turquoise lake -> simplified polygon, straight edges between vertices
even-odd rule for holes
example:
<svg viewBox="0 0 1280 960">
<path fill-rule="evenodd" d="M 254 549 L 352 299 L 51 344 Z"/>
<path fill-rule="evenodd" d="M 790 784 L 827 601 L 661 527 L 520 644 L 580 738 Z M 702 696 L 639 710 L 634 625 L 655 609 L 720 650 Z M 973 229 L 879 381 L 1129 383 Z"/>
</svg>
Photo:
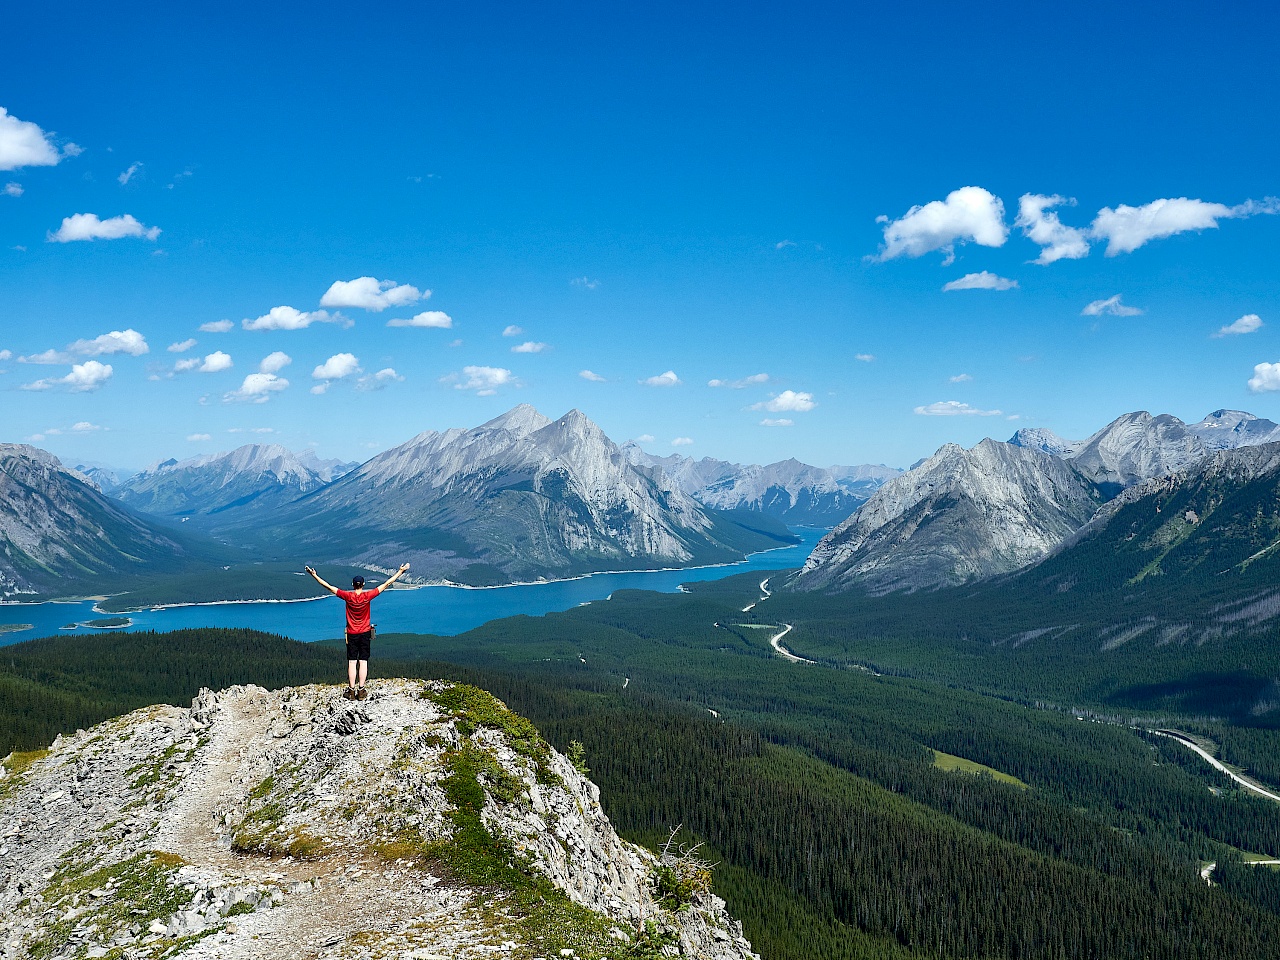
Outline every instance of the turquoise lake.
<svg viewBox="0 0 1280 960">
<path fill-rule="evenodd" d="M 692 569 L 604 573 L 572 580 L 481 589 L 438 587 L 390 591 L 374 601 L 374 620 L 380 633 L 405 632 L 455 635 L 491 620 L 520 614 L 539 615 L 605 599 L 619 588 L 676 592 L 681 584 L 717 579 L 750 571 L 765 571 L 800 567 L 826 529 L 794 528 L 800 544 L 755 554 L 740 562 Z M 194 627 L 250 627 L 308 642 L 342 636 L 344 607 L 335 597 L 296 602 L 257 602 L 191 605 L 128 614 L 133 630 L 172 630 Z M 106 634 L 114 631 L 82 627 L 62 629 L 69 624 L 115 615 L 94 613 L 92 601 L 66 603 L 0 604 L 0 624 L 31 624 L 29 629 L 0 633 L 0 646 L 49 635 Z"/>
</svg>

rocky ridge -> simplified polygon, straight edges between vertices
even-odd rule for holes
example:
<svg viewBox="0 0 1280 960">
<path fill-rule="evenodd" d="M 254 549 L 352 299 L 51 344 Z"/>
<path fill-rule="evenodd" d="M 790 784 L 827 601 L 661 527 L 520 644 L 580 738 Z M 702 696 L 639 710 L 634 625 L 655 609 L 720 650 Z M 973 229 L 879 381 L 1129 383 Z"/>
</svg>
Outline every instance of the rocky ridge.
<svg viewBox="0 0 1280 960">
<path fill-rule="evenodd" d="M 334 687 L 314 686 L 272 691 L 252 686 L 201 692 L 189 709 L 154 706 L 57 740 L 49 751 L 7 757 L 0 778 L 0 956 L 159 958 L 376 958 L 698 957 L 710 960 L 759 960 L 700 876 L 676 890 L 670 883 L 689 863 L 657 857 L 618 838 L 600 807 L 598 789 L 522 720 L 482 690 L 446 682 L 376 681 L 367 702 L 344 701 Z"/>
</svg>

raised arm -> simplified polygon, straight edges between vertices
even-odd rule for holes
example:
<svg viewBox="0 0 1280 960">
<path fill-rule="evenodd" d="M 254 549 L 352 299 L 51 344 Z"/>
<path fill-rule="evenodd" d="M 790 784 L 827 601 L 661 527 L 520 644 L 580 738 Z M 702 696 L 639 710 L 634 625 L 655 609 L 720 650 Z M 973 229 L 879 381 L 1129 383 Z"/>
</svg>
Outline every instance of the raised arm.
<svg viewBox="0 0 1280 960">
<path fill-rule="evenodd" d="M 309 566 L 305 566 L 305 572 L 308 574 L 319 584 L 331 593 L 335 595 L 338 593 L 338 589 L 321 578 L 316 571 L 316 570 Z"/>
<path fill-rule="evenodd" d="M 411 568 L 409 563 L 405 563 L 400 566 L 397 572 L 378 587 L 379 591 L 385 590 L 389 587 Z"/>
</svg>

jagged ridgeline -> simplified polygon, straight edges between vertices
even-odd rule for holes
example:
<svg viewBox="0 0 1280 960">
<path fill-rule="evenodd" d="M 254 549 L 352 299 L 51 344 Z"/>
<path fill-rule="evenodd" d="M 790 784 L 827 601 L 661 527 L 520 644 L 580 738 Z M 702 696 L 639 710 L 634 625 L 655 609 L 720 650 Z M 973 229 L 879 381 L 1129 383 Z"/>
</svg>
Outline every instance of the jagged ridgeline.
<svg viewBox="0 0 1280 960">
<path fill-rule="evenodd" d="M 200 693 L 189 708 L 148 707 L 55 741 L 49 750 L 9 755 L 0 771 L 0 858 L 6 877 L 0 892 L 0 947 L 6 956 L 289 958 L 555 956 L 618 958 L 677 956 L 727 960 L 757 957 L 710 887 L 704 862 L 672 848 L 662 857 L 619 839 L 601 808 L 598 789 L 527 722 L 482 689 L 444 681 L 383 680 L 360 705 L 343 700 L 332 685 L 268 690 L 251 685 Z"/>
</svg>

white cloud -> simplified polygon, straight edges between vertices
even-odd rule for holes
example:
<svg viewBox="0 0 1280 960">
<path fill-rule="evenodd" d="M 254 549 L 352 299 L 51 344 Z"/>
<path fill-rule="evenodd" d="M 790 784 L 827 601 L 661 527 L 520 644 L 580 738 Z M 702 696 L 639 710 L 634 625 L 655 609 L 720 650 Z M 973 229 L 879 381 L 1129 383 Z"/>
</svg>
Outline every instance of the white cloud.
<svg viewBox="0 0 1280 960">
<path fill-rule="evenodd" d="M 528 341 L 510 348 L 512 353 L 539 353 L 543 352 L 548 348 L 548 344 L 540 342 Z"/>
<path fill-rule="evenodd" d="M 596 290 L 601 284 L 599 280 L 590 278 L 586 276 L 571 279 L 571 284 L 590 290 Z"/>
<path fill-rule="evenodd" d="M 1051 209 L 1063 205 L 1074 205 L 1077 201 L 1057 195 L 1024 194 L 1019 201 L 1019 212 L 1014 226 L 1021 227 L 1025 235 L 1042 248 L 1039 256 L 1032 262 L 1044 265 L 1063 259 L 1079 259 L 1087 256 L 1090 250 L 1086 230 L 1062 225 L 1057 213 Z"/>
<path fill-rule="evenodd" d="M 513 337 L 521 335 L 524 331 L 522 327 L 513 324 L 505 327 L 502 333 L 502 337 Z"/>
<path fill-rule="evenodd" d="M 688 437 L 676 437 L 671 441 L 671 445 L 676 447 L 692 445 L 694 442 L 692 438 Z"/>
<path fill-rule="evenodd" d="M 956 375 L 949 378 L 949 382 L 956 383 L 968 382 L 973 380 L 972 376 L 966 373 L 962 373 L 957 375 Z"/>
<path fill-rule="evenodd" d="M 19 357 L 20 363 L 51 364 L 71 363 L 75 357 L 90 357 L 106 355 L 125 354 L 132 356 L 140 356 L 149 352 L 149 347 L 143 335 L 131 328 L 123 331 L 112 331 L 90 340 L 82 339 L 73 342 L 62 351 L 48 350 L 36 355 Z"/>
<path fill-rule="evenodd" d="M 959 242 L 972 241 L 982 246 L 999 247 L 1006 242 L 1008 230 L 1003 221 L 1004 209 L 1002 201 L 984 188 L 969 186 L 951 192 L 944 201 L 932 201 L 922 206 L 913 206 L 903 217 L 891 221 L 886 217 L 877 218 L 877 222 L 884 223 L 884 245 L 877 259 L 885 261 L 901 256 L 919 257 L 932 251 L 942 251 L 945 255 L 944 265 L 954 261 L 954 245 Z"/>
<path fill-rule="evenodd" d="M 797 246 L 795 242 L 788 239 L 781 240 L 775 244 L 775 250 L 781 250 L 788 247 L 792 247 Z"/>
<path fill-rule="evenodd" d="M 664 373 L 650 377 L 639 382 L 644 385 L 655 387 L 670 387 L 680 385 L 682 382 L 673 370 L 669 370 Z"/>
<path fill-rule="evenodd" d="M 731 380 L 713 379 L 708 382 L 708 386 L 714 388 L 725 387 L 733 389 L 742 389 L 751 386 L 758 385 L 770 382 L 770 376 L 766 373 L 760 373 L 736 380 Z"/>
<path fill-rule="evenodd" d="M 81 421 L 72 425 L 70 429 L 74 433 L 86 433 L 104 430 L 106 428 L 88 421 Z"/>
<path fill-rule="evenodd" d="M 874 362 L 876 359 L 875 355 L 867 353 L 859 353 L 855 355 L 855 359 L 861 362 L 865 362 L 867 363 Z"/>
<path fill-rule="evenodd" d="M 144 165 L 140 162 L 134 162 L 124 171 L 117 177 L 118 182 L 123 186 L 129 183 L 141 168 Z"/>
<path fill-rule="evenodd" d="M 766 427 L 790 427 L 794 425 L 794 421 L 790 419 L 784 418 L 775 419 L 771 418 L 765 418 L 760 421 L 760 425 Z"/>
<path fill-rule="evenodd" d="M 253 331 L 266 330 L 297 330 L 304 329 L 316 322 L 345 322 L 341 316 L 336 314 L 332 315 L 323 310 L 308 312 L 299 311 L 291 306 L 284 305 L 272 308 L 268 313 L 257 318 L 241 320 L 244 329 Z"/>
<path fill-rule="evenodd" d="M 356 383 L 356 389 L 363 391 L 372 391 L 381 390 L 389 384 L 395 382 L 403 382 L 405 378 L 397 373 L 393 368 L 388 367 L 380 370 L 373 374 L 359 378 Z"/>
<path fill-rule="evenodd" d="M 1253 377 L 1248 381 L 1248 388 L 1253 392 L 1260 393 L 1280 390 L 1280 363 L 1264 363 L 1255 364 Z"/>
<path fill-rule="evenodd" d="M 1003 415 L 1001 410 L 982 410 L 965 403 L 953 400 L 936 402 L 925 406 L 918 406 L 913 409 L 915 414 L 925 416 L 977 416 L 986 417 Z"/>
<path fill-rule="evenodd" d="M 0 107 L 0 170 L 12 170 L 27 166 L 52 166 L 57 164 L 62 158 L 50 137 L 35 123 L 20 120 L 8 113 L 5 108 Z"/>
<path fill-rule="evenodd" d="M 281 351 L 275 351 L 265 357 L 259 364 L 259 372 L 271 374 L 277 373 L 292 362 L 292 357 Z"/>
<path fill-rule="evenodd" d="M 246 376 L 240 388 L 224 394 L 224 402 L 241 402 L 264 403 L 270 399 L 271 394 L 282 391 L 289 386 L 289 380 L 278 377 L 273 373 L 255 373 Z"/>
<path fill-rule="evenodd" d="M 453 373 L 441 378 L 441 382 L 452 384 L 456 390 L 475 390 L 478 396 L 493 396 L 499 387 L 514 385 L 518 383 L 510 370 L 503 368 L 473 365 L 464 367 L 461 374 Z"/>
<path fill-rule="evenodd" d="M 310 393 L 314 395 L 321 395 L 326 393 L 330 385 L 330 381 L 325 381 L 312 386 L 310 389 Z"/>
<path fill-rule="evenodd" d="M 216 333 L 225 333 L 234 328 L 234 324 L 229 318 L 217 321 L 207 322 L 203 324 L 198 328 L 201 332 Z"/>
<path fill-rule="evenodd" d="M 428 328 L 451 329 L 453 324 L 451 317 L 442 311 L 425 311 L 407 319 L 392 319 L 387 322 L 387 327 L 407 327 Z"/>
<path fill-rule="evenodd" d="M 216 351 L 205 356 L 197 369 L 201 373 L 215 373 L 224 371 L 231 368 L 233 364 L 232 358 L 227 354 L 221 351 Z"/>
<path fill-rule="evenodd" d="M 1091 237 L 1109 242 L 1105 254 L 1109 257 L 1134 251 L 1151 240 L 1165 238 L 1186 231 L 1216 228 L 1220 219 L 1244 218 L 1260 214 L 1280 214 L 1280 199 L 1268 198 L 1260 202 L 1249 200 L 1233 207 L 1184 197 L 1159 199 L 1138 207 L 1121 204 L 1114 209 L 1108 207 L 1099 211 L 1090 229 Z"/>
<path fill-rule="evenodd" d="M 635 437 L 635 442 L 640 443 L 650 443 L 654 442 L 655 438 L 652 434 L 643 434 L 636 438 Z"/>
<path fill-rule="evenodd" d="M 194 338 L 190 338 L 185 340 L 173 343 L 167 348 L 168 352 L 177 353 L 181 353 L 195 346 L 198 341 Z"/>
<path fill-rule="evenodd" d="M 392 280 L 380 281 L 372 277 L 365 276 L 349 281 L 335 281 L 320 300 L 320 306 L 336 308 L 350 307 L 379 312 L 390 307 L 404 306 L 430 296 L 431 290 L 423 291 L 410 285 L 401 285 Z"/>
<path fill-rule="evenodd" d="M 1255 332 L 1264 325 L 1260 318 L 1257 314 L 1248 314 L 1241 317 L 1232 323 L 1221 328 L 1211 337 L 1220 338 L 1233 335 L 1241 335 Z"/>
<path fill-rule="evenodd" d="M 187 436 L 187 442 L 199 442 L 208 441 L 212 439 L 211 435 L 206 433 L 194 433 Z"/>
<path fill-rule="evenodd" d="M 74 364 L 70 373 L 61 378 L 46 378 L 22 385 L 21 390 L 41 391 L 64 386 L 72 392 L 89 392 L 96 391 L 112 377 L 114 371 L 110 364 L 103 364 L 95 360 L 89 360 L 81 364 Z"/>
<path fill-rule="evenodd" d="M 1137 316 L 1143 313 L 1142 309 L 1122 304 L 1122 295 L 1116 294 L 1111 297 L 1094 301 L 1085 306 L 1081 312 L 1081 316 L 1099 316 L 1105 314 L 1117 316 Z"/>
<path fill-rule="evenodd" d="M 345 378 L 361 372 L 358 359 L 352 353 L 339 353 L 332 356 L 321 365 L 316 366 L 311 375 L 313 380 L 336 380 Z"/>
<path fill-rule="evenodd" d="M 21 184 L 14 182 L 9 182 L 4 185 L 2 192 L 7 196 L 14 197 L 19 197 L 23 195 L 24 189 Z"/>
<path fill-rule="evenodd" d="M 6 361 L 12 358 L 13 355 L 11 351 L 7 349 L 2 349 L 4 350 L 0 350 L 0 362 Z"/>
<path fill-rule="evenodd" d="M 47 237 L 50 242 L 66 243 L 76 241 L 92 241 L 98 239 L 116 239 L 134 237 L 155 241 L 162 231 L 157 227 L 147 227 L 129 214 L 117 216 L 102 220 L 95 214 L 78 214 L 64 218 L 58 231 L 48 233 Z"/>
<path fill-rule="evenodd" d="M 970 273 L 956 280 L 949 282 L 941 289 L 945 292 L 964 290 L 988 290 L 1003 291 L 1018 288 L 1018 283 L 1014 280 L 1005 278 L 984 270 L 976 273 Z"/>
<path fill-rule="evenodd" d="M 228 428 L 227 432 L 233 434 L 245 433 L 262 434 L 270 434 L 278 432 L 274 428 L 270 427 L 260 427 L 256 428 Z"/>
<path fill-rule="evenodd" d="M 584 369 L 579 372 L 579 376 L 583 379 L 592 382 L 606 382 L 606 378 L 595 373 L 588 369 Z"/>
<path fill-rule="evenodd" d="M 774 412 L 806 412 L 812 410 L 817 405 L 810 393 L 785 390 L 769 400 L 754 404 L 748 409 Z"/>
</svg>

